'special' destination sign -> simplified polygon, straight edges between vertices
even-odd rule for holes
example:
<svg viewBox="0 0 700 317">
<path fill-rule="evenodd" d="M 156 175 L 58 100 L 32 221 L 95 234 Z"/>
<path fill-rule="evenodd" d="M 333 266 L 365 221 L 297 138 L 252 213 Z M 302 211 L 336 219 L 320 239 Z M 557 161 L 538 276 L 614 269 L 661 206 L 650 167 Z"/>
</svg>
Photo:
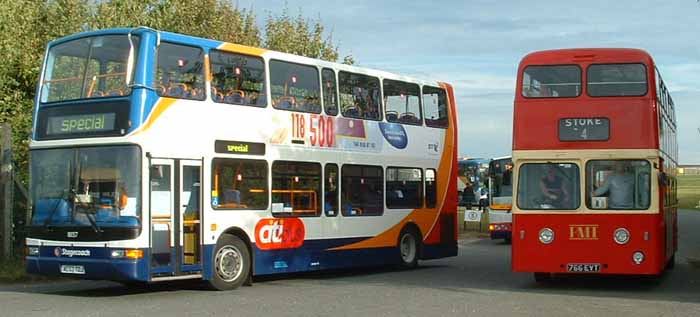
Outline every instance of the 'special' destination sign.
<svg viewBox="0 0 700 317">
<path fill-rule="evenodd" d="M 86 114 L 63 116 L 53 116 L 48 118 L 46 136 L 55 135 L 80 134 L 88 134 L 97 132 L 112 131 L 115 129 L 116 117 L 116 113 L 94 113 L 92 114 Z"/>
<path fill-rule="evenodd" d="M 559 120 L 559 127 L 558 131 L 560 141 L 605 141 L 609 139 L 610 129 L 610 122 L 608 118 L 564 118 Z"/>
</svg>

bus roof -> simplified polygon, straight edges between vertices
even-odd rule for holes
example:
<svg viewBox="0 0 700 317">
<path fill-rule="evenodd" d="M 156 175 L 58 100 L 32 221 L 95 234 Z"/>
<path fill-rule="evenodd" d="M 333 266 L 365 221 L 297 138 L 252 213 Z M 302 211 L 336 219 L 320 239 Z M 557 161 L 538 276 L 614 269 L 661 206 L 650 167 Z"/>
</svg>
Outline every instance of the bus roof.
<svg viewBox="0 0 700 317">
<path fill-rule="evenodd" d="M 549 65 L 556 64 L 576 64 L 584 62 L 587 63 L 602 63 L 619 62 L 623 61 L 628 62 L 641 62 L 650 65 L 654 63 L 649 53 L 641 49 L 625 48 L 572 48 L 570 49 L 563 49 L 536 51 L 528 54 L 522 58 L 520 66 L 529 65 L 545 64 Z"/>
</svg>

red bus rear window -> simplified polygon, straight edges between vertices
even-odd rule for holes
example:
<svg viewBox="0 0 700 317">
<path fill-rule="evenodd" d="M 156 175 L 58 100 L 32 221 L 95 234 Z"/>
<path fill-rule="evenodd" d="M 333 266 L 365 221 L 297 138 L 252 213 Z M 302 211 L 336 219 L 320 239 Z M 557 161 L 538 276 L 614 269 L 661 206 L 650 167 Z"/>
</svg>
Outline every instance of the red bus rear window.
<svg viewBox="0 0 700 317">
<path fill-rule="evenodd" d="M 530 66 L 526 67 L 523 73 L 522 84 L 522 96 L 530 98 L 549 98 L 576 97 L 580 95 L 581 91 L 581 69 L 575 65 L 553 65 L 551 66 Z"/>
<path fill-rule="evenodd" d="M 587 72 L 587 87 L 588 95 L 595 97 L 614 96 L 641 96 L 646 95 L 648 86 L 647 82 L 646 67 L 642 64 L 600 64 L 598 65 L 589 65 Z"/>
</svg>

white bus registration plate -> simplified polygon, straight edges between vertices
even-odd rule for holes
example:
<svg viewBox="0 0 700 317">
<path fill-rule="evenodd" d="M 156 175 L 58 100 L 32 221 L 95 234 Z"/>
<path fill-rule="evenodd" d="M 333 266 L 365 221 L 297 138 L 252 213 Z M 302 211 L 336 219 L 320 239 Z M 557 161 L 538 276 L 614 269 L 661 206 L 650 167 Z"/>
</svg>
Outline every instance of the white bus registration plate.
<svg viewBox="0 0 700 317">
<path fill-rule="evenodd" d="M 85 271 L 84 266 L 80 265 L 61 265 L 60 267 L 60 271 L 61 273 L 70 274 L 85 274 Z"/>
<path fill-rule="evenodd" d="M 600 272 L 600 264 L 575 264 L 569 263 L 571 264 L 567 264 L 567 271 L 570 272 Z"/>
</svg>

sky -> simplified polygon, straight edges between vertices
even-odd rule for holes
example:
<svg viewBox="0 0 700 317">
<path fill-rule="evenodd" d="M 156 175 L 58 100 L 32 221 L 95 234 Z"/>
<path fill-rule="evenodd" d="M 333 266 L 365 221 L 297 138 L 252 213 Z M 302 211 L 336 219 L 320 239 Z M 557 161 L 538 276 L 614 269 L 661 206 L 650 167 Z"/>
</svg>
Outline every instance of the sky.
<svg viewBox="0 0 700 317">
<path fill-rule="evenodd" d="M 335 1 L 330 0 L 233 0 L 240 8 L 253 9 L 261 26 L 268 14 L 279 15 L 286 6 L 294 17 L 300 10 L 304 16 L 319 20 L 332 34 L 333 42 L 339 44 L 340 56 L 353 55 L 357 65 L 421 78 L 445 81 L 454 85 L 460 126 L 459 156 L 482 157 L 496 157 L 510 154 L 512 145 L 512 113 L 517 66 L 521 58 L 529 52 L 548 49 L 584 47 L 624 47 L 644 49 L 652 55 L 674 99 L 678 124 L 679 160 L 681 164 L 700 164 L 700 2 L 693 0 L 625 0 L 583 1 L 537 0 L 526 1 L 508 0 L 444 0 L 440 1 L 374 0 Z"/>
</svg>

